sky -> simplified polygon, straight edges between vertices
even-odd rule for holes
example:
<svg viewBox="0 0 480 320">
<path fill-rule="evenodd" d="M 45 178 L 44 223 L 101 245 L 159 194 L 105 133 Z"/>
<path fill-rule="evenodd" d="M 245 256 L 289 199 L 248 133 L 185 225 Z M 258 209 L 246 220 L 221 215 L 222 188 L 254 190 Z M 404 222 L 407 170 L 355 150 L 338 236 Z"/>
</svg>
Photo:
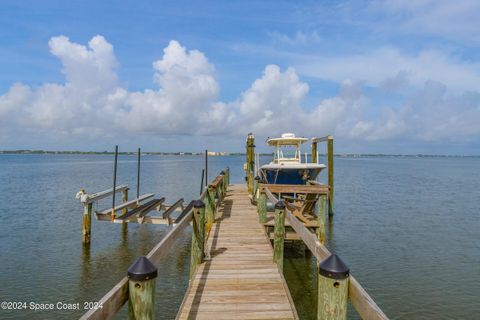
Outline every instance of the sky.
<svg viewBox="0 0 480 320">
<path fill-rule="evenodd" d="M 113 149 L 117 143 L 122 151 L 132 151 L 139 147 L 147 151 L 200 151 L 206 149 L 216 151 L 243 152 L 247 133 L 254 133 L 259 151 L 268 151 L 264 139 L 289 132 L 308 137 L 333 134 L 337 153 L 435 154 L 480 155 L 480 2 L 472 0 L 452 1 L 417 0 L 329 1 L 18 1 L 1 0 L 0 5 L 0 150 L 27 149 L 100 151 Z"/>
</svg>

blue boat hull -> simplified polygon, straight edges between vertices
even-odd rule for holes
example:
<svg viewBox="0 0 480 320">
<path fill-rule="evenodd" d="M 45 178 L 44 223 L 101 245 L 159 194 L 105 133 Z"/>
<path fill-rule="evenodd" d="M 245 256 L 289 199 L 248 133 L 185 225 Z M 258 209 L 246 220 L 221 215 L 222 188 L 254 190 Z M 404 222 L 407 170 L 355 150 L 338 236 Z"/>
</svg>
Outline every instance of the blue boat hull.
<svg viewBox="0 0 480 320">
<path fill-rule="evenodd" d="M 263 169 L 264 177 L 266 179 L 266 183 L 271 184 L 282 184 L 305 185 L 308 180 L 314 180 L 317 176 L 320 171 L 319 169 L 287 169 L 273 170 Z"/>
</svg>

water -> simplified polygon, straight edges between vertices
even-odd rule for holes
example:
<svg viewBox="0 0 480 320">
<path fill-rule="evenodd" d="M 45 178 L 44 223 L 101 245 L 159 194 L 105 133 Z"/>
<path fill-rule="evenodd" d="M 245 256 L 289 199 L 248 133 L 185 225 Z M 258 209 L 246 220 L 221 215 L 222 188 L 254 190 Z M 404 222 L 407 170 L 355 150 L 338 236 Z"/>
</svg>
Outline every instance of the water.
<svg viewBox="0 0 480 320">
<path fill-rule="evenodd" d="M 475 319 L 480 311 L 480 158 L 336 158 L 336 212 L 328 231 L 328 247 L 349 265 L 352 273 L 391 319 Z M 147 254 L 169 229 L 165 226 L 129 225 L 127 234 L 122 234 L 121 225 L 92 221 L 92 244 L 90 250 L 84 250 L 81 241 L 82 207 L 74 196 L 81 187 L 91 192 L 110 188 L 112 181 L 112 156 L 98 155 L 0 155 L 0 301 L 47 303 L 81 303 L 98 300 L 125 275 L 129 265 L 139 256 Z M 142 192 L 153 192 L 167 198 L 167 203 L 172 203 L 182 196 L 187 201 L 198 196 L 203 158 L 199 156 L 144 156 L 142 164 Z M 188 284 L 189 246 L 189 229 L 161 264 L 157 284 L 157 319 L 174 319 Z M 301 319 L 314 319 L 316 304 L 316 263 L 302 244 L 286 244 L 285 274 Z M 79 317 L 85 310 L 43 311 L 22 310 L 10 311 L 0 310 L 0 319 L 62 319 Z M 209 171 L 210 179 L 226 166 L 231 167 L 231 179 L 235 184 L 243 181 L 243 157 L 211 157 Z M 134 187 L 136 182 L 135 156 L 120 156 L 118 181 Z M 107 208 L 111 200 L 106 198 L 98 207 Z M 359 317 L 351 310 L 348 317 L 354 319 Z M 125 318 L 125 309 L 116 318 Z"/>
</svg>

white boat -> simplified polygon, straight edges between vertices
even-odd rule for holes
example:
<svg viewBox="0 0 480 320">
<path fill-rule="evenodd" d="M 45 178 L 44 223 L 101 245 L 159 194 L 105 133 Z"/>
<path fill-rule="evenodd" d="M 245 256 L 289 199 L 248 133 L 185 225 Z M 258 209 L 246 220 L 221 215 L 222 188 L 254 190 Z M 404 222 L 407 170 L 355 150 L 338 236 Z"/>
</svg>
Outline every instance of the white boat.
<svg viewBox="0 0 480 320">
<path fill-rule="evenodd" d="M 308 138 L 297 137 L 292 133 L 283 133 L 280 138 L 270 138 L 266 141 L 268 145 L 275 148 L 274 157 L 273 161 L 268 164 L 261 166 L 259 172 L 260 176 L 265 183 L 274 184 L 305 184 L 309 180 L 315 180 L 318 175 L 326 166 L 324 164 L 310 163 L 306 160 L 302 163 L 300 147 L 303 143 L 307 142 Z"/>
</svg>

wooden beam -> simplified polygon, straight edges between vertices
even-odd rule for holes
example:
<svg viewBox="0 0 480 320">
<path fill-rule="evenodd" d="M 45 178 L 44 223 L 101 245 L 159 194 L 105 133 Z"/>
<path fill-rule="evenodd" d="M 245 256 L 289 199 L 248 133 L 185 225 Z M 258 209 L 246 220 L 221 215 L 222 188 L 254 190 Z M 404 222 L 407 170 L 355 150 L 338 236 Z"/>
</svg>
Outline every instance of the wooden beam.
<svg viewBox="0 0 480 320">
<path fill-rule="evenodd" d="M 106 190 L 92 194 L 84 194 L 80 196 L 80 201 L 85 204 L 92 203 L 112 195 L 112 188 Z M 115 188 L 115 192 L 121 192 L 129 188 L 128 187 L 127 185 L 120 185 Z"/>
<path fill-rule="evenodd" d="M 332 135 L 331 135 L 327 135 L 329 136 L 320 137 L 316 137 L 312 138 L 312 142 L 316 143 L 321 142 L 327 141 L 334 138 L 333 137 Z"/>
<path fill-rule="evenodd" d="M 93 308 L 86 312 L 79 320 L 102 320 L 110 318 L 114 316 L 119 309 L 127 302 L 128 298 L 128 279 L 126 276 L 115 285 L 107 294 L 98 301 L 98 305 L 103 306 L 100 308 Z"/>
<path fill-rule="evenodd" d="M 163 211 L 162 216 L 164 219 L 168 219 L 169 218 L 171 213 L 173 213 L 176 209 L 178 207 L 182 205 L 183 205 L 184 199 L 182 198 L 178 200 L 172 205 L 164 212 Z"/>
<path fill-rule="evenodd" d="M 211 187 L 216 189 L 222 181 L 223 179 L 223 175 L 219 175 L 208 185 Z"/>
<path fill-rule="evenodd" d="M 364 289 L 354 277 L 350 275 L 349 288 L 349 297 L 352 304 L 356 310 L 363 319 L 380 320 L 387 320 L 388 318 Z"/>
<path fill-rule="evenodd" d="M 130 217 L 138 214 L 140 216 L 151 210 L 156 206 L 162 203 L 165 199 L 166 198 L 162 198 L 160 199 L 154 199 L 144 204 L 143 204 L 132 210 L 127 212 L 127 214 L 120 216 L 116 217 L 115 220 L 122 221 Z"/>
<path fill-rule="evenodd" d="M 149 193 L 139 197 L 138 199 L 134 199 L 127 202 L 123 203 L 119 205 L 114 208 L 114 211 L 117 211 L 130 206 L 134 205 L 138 202 L 144 201 L 145 200 L 154 196 L 154 193 Z M 109 208 L 102 211 L 96 211 L 96 214 L 110 214 L 111 212 L 111 208 Z"/>
</svg>

